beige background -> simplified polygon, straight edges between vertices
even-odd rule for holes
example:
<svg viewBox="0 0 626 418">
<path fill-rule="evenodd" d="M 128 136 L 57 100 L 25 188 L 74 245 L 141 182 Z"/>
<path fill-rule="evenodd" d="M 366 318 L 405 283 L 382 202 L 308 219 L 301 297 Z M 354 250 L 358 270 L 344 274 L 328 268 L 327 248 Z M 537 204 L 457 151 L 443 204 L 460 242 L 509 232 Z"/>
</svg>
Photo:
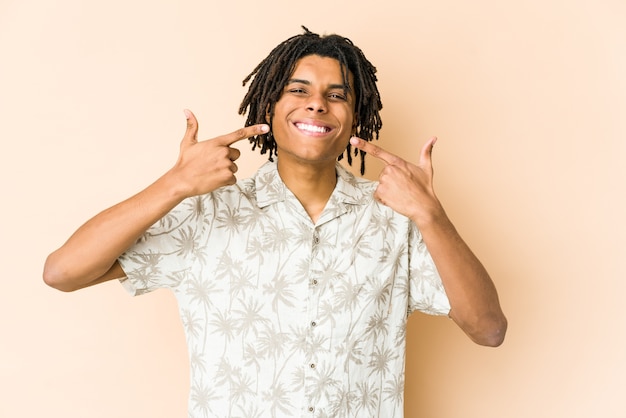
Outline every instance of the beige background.
<svg viewBox="0 0 626 418">
<path fill-rule="evenodd" d="M 385 125 L 379 145 L 416 162 L 418 148 L 432 134 L 440 138 L 434 153 L 437 189 L 456 225 L 491 272 L 510 322 L 507 340 L 498 350 L 474 346 L 449 320 L 416 315 L 411 319 L 406 396 L 407 418 L 626 417 L 626 316 L 623 309 L 626 290 L 624 201 L 626 122 L 626 5 L 622 0 L 505 2 L 498 0 L 287 1 L 111 0 L 93 3 L 81 0 L 0 0 L 0 160 L 2 289 L 0 293 L 0 417 L 185 417 L 187 389 L 186 351 L 173 297 L 165 291 L 138 298 L 128 297 L 116 282 L 66 295 L 45 287 L 40 277 L 45 256 L 64 241 L 75 228 L 98 211 L 140 190 L 173 164 L 185 124 L 182 108 L 192 108 L 199 118 L 201 137 L 207 138 L 237 129 L 244 121 L 236 112 L 244 91 L 240 81 L 280 41 L 299 32 L 301 23 L 320 33 L 338 32 L 352 38 L 378 67 Z M 247 176 L 265 159 L 252 154 L 245 143 L 240 173 Z M 380 167 L 369 159 L 367 177 L 375 178 Z"/>
</svg>

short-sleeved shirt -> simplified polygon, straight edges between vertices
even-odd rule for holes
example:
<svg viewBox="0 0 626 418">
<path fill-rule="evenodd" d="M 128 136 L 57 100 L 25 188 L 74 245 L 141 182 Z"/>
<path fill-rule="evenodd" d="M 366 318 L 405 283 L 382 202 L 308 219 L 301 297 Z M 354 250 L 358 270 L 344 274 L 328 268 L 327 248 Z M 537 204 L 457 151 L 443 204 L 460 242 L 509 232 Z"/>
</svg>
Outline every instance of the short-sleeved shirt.
<svg viewBox="0 0 626 418">
<path fill-rule="evenodd" d="M 372 198 L 377 183 L 356 177 L 337 163 L 337 184 L 318 221 L 314 224 L 298 200 L 282 182 L 275 163 L 266 162 L 254 176 L 208 194 L 186 199 L 146 232 L 119 260 L 127 276 L 121 283 L 133 294 L 142 294 L 160 288 L 170 288 L 176 296 L 189 350 L 191 381 L 189 400 L 189 417 L 394 417 L 403 417 L 405 341 L 407 315 L 416 310 L 435 315 L 447 315 L 450 307 L 437 270 L 414 223 Z"/>
</svg>

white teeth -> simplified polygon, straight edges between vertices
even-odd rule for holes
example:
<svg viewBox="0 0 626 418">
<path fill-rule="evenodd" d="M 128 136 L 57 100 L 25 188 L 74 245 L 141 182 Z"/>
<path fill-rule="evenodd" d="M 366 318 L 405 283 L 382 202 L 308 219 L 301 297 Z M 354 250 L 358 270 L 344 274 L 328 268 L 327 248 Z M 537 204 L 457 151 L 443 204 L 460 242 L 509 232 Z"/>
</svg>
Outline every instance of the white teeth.
<svg viewBox="0 0 626 418">
<path fill-rule="evenodd" d="M 301 130 L 317 133 L 325 133 L 330 131 L 330 129 L 325 127 L 301 123 L 297 123 L 296 126 Z"/>
</svg>

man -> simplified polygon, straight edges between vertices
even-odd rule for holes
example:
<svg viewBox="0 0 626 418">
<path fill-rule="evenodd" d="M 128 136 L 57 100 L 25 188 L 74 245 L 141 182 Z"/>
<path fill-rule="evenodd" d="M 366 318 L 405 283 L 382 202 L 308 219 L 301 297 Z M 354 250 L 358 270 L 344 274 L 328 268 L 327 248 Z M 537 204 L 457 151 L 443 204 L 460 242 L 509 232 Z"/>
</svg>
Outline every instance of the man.
<svg viewBox="0 0 626 418">
<path fill-rule="evenodd" d="M 248 113 L 247 126 L 233 133 L 198 143 L 196 116 L 186 110 L 187 128 L 176 165 L 143 191 L 92 218 L 45 261 L 44 282 L 67 292 L 118 278 L 133 295 L 167 287 L 176 294 L 187 338 L 191 370 L 190 417 L 401 417 L 403 413 L 405 334 L 408 314 L 416 310 L 450 317 L 478 344 L 497 346 L 502 343 L 507 326 L 492 280 L 450 223 L 433 190 L 431 156 L 435 138 L 426 141 L 416 166 L 368 142 L 382 128 L 379 112 L 382 106 L 376 85 L 375 69 L 350 40 L 336 35 L 321 37 L 306 30 L 278 45 L 244 82 L 252 81 L 239 113 Z M 271 159 L 250 179 L 236 181 L 238 150 L 230 146 L 246 137 Z M 336 162 L 345 151 L 351 163 L 353 151 L 360 154 L 363 172 L 365 152 L 386 163 L 378 183 L 354 177 Z"/>
</svg>

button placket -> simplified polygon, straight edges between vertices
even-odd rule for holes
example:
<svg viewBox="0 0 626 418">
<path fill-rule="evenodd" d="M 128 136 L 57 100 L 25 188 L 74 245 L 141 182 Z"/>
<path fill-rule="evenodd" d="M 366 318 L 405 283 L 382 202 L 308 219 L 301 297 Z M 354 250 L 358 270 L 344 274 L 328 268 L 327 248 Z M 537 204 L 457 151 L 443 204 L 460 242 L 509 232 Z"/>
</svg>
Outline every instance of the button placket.
<svg viewBox="0 0 626 418">
<path fill-rule="evenodd" d="M 317 289 L 319 283 L 320 260 L 318 260 L 318 247 L 320 243 L 320 235 L 316 227 L 312 232 L 311 238 L 311 256 L 309 272 L 310 275 L 308 280 L 309 286 L 309 292 L 307 300 L 307 319 L 308 324 L 307 339 L 307 344 L 310 345 L 314 339 L 313 334 L 319 325 L 317 320 L 319 304 L 319 289 Z M 317 373 L 317 355 L 311 351 L 305 363 L 305 376 L 311 376 Z M 309 404 L 305 409 L 313 416 L 316 410 L 311 393 L 306 393 Z"/>
</svg>

